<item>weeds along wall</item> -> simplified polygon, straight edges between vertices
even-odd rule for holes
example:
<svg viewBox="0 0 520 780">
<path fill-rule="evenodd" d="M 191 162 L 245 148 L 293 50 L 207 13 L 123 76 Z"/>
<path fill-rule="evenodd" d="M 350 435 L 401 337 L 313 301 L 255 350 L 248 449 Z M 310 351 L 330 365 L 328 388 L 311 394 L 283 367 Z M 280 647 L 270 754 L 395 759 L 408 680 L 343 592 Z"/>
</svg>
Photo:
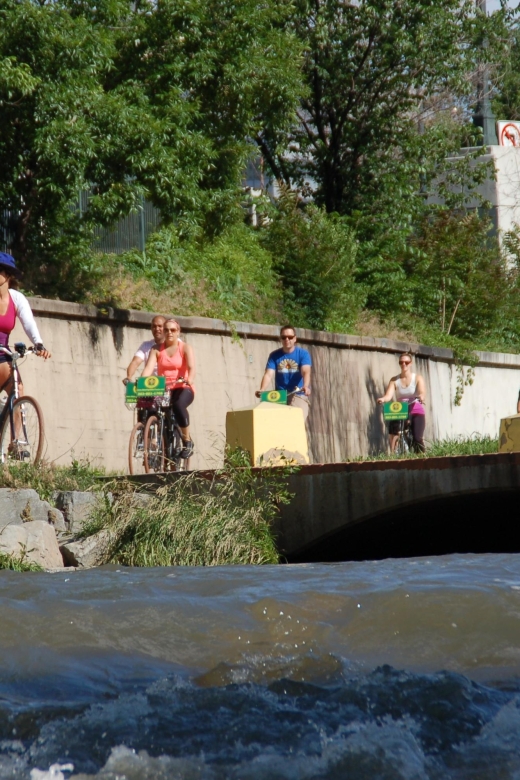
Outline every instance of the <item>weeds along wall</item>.
<svg viewBox="0 0 520 780">
<path fill-rule="evenodd" d="M 380 409 L 375 404 L 390 378 L 398 372 L 398 353 L 410 349 L 416 356 L 415 369 L 425 377 L 428 394 L 426 438 L 430 440 L 477 432 L 497 436 L 500 418 L 515 413 L 520 383 L 520 356 L 480 352 L 473 384 L 465 387 L 460 407 L 454 404 L 460 374 L 449 351 L 387 340 L 299 330 L 298 339 L 311 353 L 314 362 L 312 404 L 309 419 L 310 450 L 313 462 L 334 462 L 385 450 L 387 439 Z M 46 346 L 53 352 L 48 362 L 30 355 L 20 366 L 26 393 L 37 397 L 44 411 L 46 430 L 46 458 L 60 464 L 69 464 L 72 459 L 88 459 L 111 470 L 126 471 L 128 440 L 135 415 L 125 407 L 123 380 L 126 368 L 139 344 L 150 337 L 151 313 L 102 309 L 58 301 L 30 299 Z M 259 386 L 269 352 L 280 346 L 277 327 L 255 324 L 234 323 L 232 328 L 223 321 L 193 317 L 178 317 L 185 341 L 193 346 L 197 362 L 196 398 L 190 409 L 196 453 L 192 460 L 193 468 L 212 467 L 221 463 L 224 445 L 226 411 L 255 406 L 254 392 Z M 27 338 L 18 323 L 10 343 Z"/>
</svg>

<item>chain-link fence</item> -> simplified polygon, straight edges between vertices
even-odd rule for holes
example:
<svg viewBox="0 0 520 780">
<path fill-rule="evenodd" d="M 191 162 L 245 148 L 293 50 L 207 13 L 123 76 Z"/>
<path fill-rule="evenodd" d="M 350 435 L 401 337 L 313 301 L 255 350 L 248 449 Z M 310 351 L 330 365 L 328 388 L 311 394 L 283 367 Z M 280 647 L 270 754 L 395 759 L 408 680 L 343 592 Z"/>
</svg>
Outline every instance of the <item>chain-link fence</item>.
<svg viewBox="0 0 520 780">
<path fill-rule="evenodd" d="M 157 229 L 160 223 L 160 211 L 150 203 L 143 199 L 137 209 L 110 227 L 95 227 L 93 233 L 93 240 L 91 246 L 93 251 L 120 254 L 131 249 L 138 249 L 143 252 L 149 235 Z M 13 243 L 16 232 L 16 228 L 21 212 L 3 209 L 0 213 L 0 250 L 9 251 Z M 81 214 L 87 210 L 90 195 L 90 191 L 80 191 L 77 203 L 70 206 Z"/>
</svg>

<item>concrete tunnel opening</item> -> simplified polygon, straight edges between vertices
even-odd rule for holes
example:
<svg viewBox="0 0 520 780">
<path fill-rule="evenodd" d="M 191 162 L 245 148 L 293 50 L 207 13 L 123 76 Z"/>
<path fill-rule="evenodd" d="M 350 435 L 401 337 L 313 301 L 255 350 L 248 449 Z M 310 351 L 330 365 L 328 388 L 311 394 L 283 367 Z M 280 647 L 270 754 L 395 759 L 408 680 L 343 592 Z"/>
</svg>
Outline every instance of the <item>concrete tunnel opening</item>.
<svg viewBox="0 0 520 780">
<path fill-rule="evenodd" d="M 374 560 L 389 558 L 435 556 L 456 553 L 520 553 L 520 490 L 499 490 L 447 496 L 420 502 L 377 515 L 318 540 L 303 551 L 287 557 L 287 563 L 332 562 Z"/>
</svg>

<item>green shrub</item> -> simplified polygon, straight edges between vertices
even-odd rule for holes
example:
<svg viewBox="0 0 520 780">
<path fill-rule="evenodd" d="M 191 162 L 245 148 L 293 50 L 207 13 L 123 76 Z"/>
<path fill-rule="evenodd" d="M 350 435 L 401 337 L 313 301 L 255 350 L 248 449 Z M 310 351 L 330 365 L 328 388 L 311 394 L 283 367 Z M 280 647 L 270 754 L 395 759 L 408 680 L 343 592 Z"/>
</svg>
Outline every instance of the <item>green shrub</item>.
<svg viewBox="0 0 520 780">
<path fill-rule="evenodd" d="M 114 499 L 106 497 L 84 532 L 88 536 L 103 530 L 108 532 L 109 538 L 105 561 L 132 566 L 263 564 L 278 563 L 278 555 L 272 533 L 271 525 L 280 503 L 289 501 L 286 485 L 287 469 L 263 469 L 259 474 L 254 472 L 240 453 L 234 453 L 223 470 L 216 471 L 210 480 L 195 473 L 182 475 L 160 487 L 156 494 L 144 498 L 127 483 L 114 485 L 111 489 L 115 495 Z"/>
<path fill-rule="evenodd" d="M 299 207 L 297 196 L 289 191 L 283 191 L 271 223 L 262 233 L 262 241 L 272 254 L 274 267 L 282 281 L 286 319 L 298 326 L 331 331 L 344 331 L 352 327 L 363 303 L 362 289 L 354 282 L 355 261 L 357 246 L 354 234 L 344 219 L 337 214 L 327 214 L 324 209 L 311 205 L 303 209 Z"/>
<path fill-rule="evenodd" d="M 217 237 L 210 239 L 197 234 L 185 236 L 174 226 L 163 227 L 149 239 L 145 256 L 135 250 L 116 257 L 106 255 L 97 259 L 102 271 L 95 274 L 96 284 L 89 294 L 89 301 L 122 307 L 161 310 L 170 313 L 216 317 L 226 320 L 258 321 L 268 323 L 279 322 L 281 317 L 281 293 L 279 280 L 273 269 L 271 255 L 260 243 L 257 232 L 240 221 L 230 225 Z"/>
</svg>

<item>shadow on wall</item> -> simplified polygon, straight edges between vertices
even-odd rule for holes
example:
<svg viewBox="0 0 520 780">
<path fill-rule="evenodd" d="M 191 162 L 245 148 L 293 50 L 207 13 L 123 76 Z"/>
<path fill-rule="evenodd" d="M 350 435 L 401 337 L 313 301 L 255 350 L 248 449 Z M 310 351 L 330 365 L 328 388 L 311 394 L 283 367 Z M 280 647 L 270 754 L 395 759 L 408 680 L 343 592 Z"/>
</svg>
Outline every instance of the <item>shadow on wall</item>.
<svg viewBox="0 0 520 780">
<path fill-rule="evenodd" d="M 368 415 L 367 431 L 368 443 L 368 455 L 375 455 L 388 450 L 388 442 L 387 427 L 383 419 L 382 407 L 376 404 L 376 399 L 382 395 L 384 390 L 375 380 L 370 370 L 367 370 L 365 384 L 368 398 L 371 404 Z"/>
<path fill-rule="evenodd" d="M 315 463 L 334 462 L 335 458 L 335 450 L 333 438 L 329 436 L 331 391 L 330 365 L 327 354 L 322 354 L 321 350 L 316 350 L 309 346 L 305 345 L 311 355 L 313 364 L 312 373 L 312 385 L 311 408 L 308 420 L 309 446 L 310 461 Z M 328 354 L 328 349 L 323 351 Z"/>
<path fill-rule="evenodd" d="M 125 329 L 124 325 L 116 325 L 111 322 L 110 328 L 115 349 L 119 358 L 122 353 L 124 345 L 124 335 Z"/>
</svg>

